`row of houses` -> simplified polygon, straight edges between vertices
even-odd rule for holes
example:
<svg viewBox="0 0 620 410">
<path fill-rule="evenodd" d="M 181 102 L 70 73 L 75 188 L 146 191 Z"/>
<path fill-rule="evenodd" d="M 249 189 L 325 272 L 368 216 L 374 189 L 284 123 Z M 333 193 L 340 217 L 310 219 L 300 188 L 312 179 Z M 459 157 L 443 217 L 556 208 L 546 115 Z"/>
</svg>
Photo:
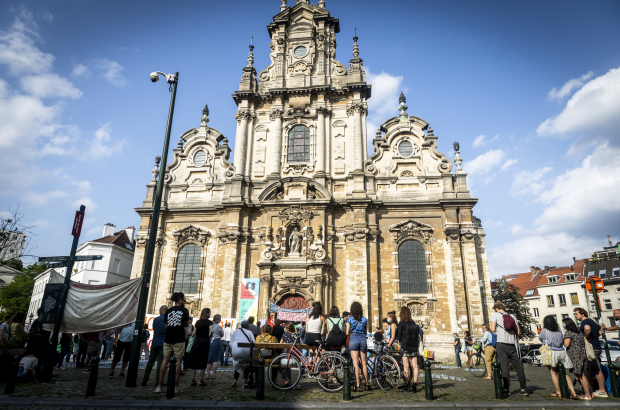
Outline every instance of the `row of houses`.
<svg viewBox="0 0 620 410">
<path fill-rule="evenodd" d="M 603 291 L 598 294 L 601 307 L 601 322 L 608 326 L 616 326 L 613 316 L 613 309 L 620 309 L 620 256 L 619 251 L 620 241 L 614 246 L 609 240 L 609 246 L 600 251 L 596 251 L 589 259 L 573 259 L 572 265 L 561 267 L 531 267 L 529 272 L 510 275 L 504 278 L 519 288 L 519 292 L 528 302 L 531 314 L 535 321 L 531 329 L 536 333 L 543 325 L 543 319 L 548 315 L 554 315 L 558 323 L 567 316 L 574 319 L 573 312 L 575 308 L 580 307 L 587 310 L 591 318 L 599 322 L 596 312 L 594 297 L 584 288 L 585 279 L 592 276 L 597 276 L 602 279 L 605 287 Z M 528 343 L 540 343 L 537 337 Z M 611 338 L 617 338 L 617 332 L 613 332 Z"/>
</svg>

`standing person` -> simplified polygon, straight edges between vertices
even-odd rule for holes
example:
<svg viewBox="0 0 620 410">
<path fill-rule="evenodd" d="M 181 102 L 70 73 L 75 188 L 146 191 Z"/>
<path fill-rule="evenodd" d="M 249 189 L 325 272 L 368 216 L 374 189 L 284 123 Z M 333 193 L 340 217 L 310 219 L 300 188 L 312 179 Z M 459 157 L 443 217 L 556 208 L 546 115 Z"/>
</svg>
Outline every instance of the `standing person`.
<svg viewBox="0 0 620 410">
<path fill-rule="evenodd" d="M 12 322 L 12 318 L 14 318 L 10 315 L 7 315 L 4 322 L 0 325 L 0 346 L 5 347 L 3 346 L 8 346 L 8 342 L 10 337 L 10 326 Z"/>
<path fill-rule="evenodd" d="M 584 400 L 592 400 L 591 387 L 585 373 L 587 366 L 587 359 L 585 347 L 585 340 L 573 320 L 569 318 L 565 318 L 561 320 L 563 326 L 566 331 L 564 335 L 564 346 L 573 366 L 572 371 L 575 375 L 582 385 L 584 392 L 584 396 L 580 396 L 579 399 Z"/>
<path fill-rule="evenodd" d="M 156 376 L 158 380 L 163 359 L 163 347 L 166 334 L 166 330 L 164 322 L 165 314 L 168 309 L 167 305 L 162 305 L 159 310 L 160 315 L 154 319 L 152 323 L 153 331 L 153 337 L 150 350 L 149 359 L 146 366 L 142 382 L 142 386 L 146 386 L 155 362 L 157 359 Z"/>
<path fill-rule="evenodd" d="M 388 347 L 392 348 L 396 341 L 396 337 L 398 325 L 398 321 L 396 317 L 396 311 L 389 311 L 387 315 L 386 321 L 388 325 L 384 339 L 388 341 Z"/>
<path fill-rule="evenodd" d="M 90 365 L 93 358 L 98 356 L 101 350 L 100 337 L 100 332 L 88 332 L 85 337 L 87 344 L 87 350 L 85 364 L 85 368 L 84 373 L 90 373 Z M 121 372 L 121 376 L 124 376 L 123 372 Z M 124 372 L 125 365 L 124 363 L 123 370 Z"/>
<path fill-rule="evenodd" d="M 109 361 L 111 358 L 114 349 L 115 331 L 116 330 L 112 330 L 108 331 L 105 337 L 105 348 L 106 348 L 104 356 L 104 360 Z"/>
<path fill-rule="evenodd" d="M 620 327 L 617 323 L 620 323 L 620 309 L 615 309 L 613 312 L 614 319 L 617 324 L 611 327 L 607 327 L 604 323 L 600 325 L 604 331 L 618 331 L 618 335 L 617 337 L 620 341 Z"/>
<path fill-rule="evenodd" d="M 318 343 L 321 339 L 321 332 L 323 324 L 325 320 L 322 314 L 322 307 L 321 302 L 317 301 L 312 303 L 312 311 L 306 320 L 306 336 L 305 340 L 306 344 L 311 345 L 318 345 Z"/>
<path fill-rule="evenodd" d="M 363 315 L 363 310 L 360 302 L 352 302 L 350 309 L 351 313 L 346 322 L 346 334 L 351 336 L 349 343 L 349 348 L 351 356 L 355 369 L 356 385 L 352 390 L 355 391 L 360 391 L 360 378 L 359 374 L 360 368 L 360 358 L 366 385 L 366 390 L 372 390 L 368 380 L 367 357 L 367 346 L 366 339 L 367 319 Z"/>
<path fill-rule="evenodd" d="M 222 350 L 221 338 L 224 334 L 223 329 L 221 325 L 221 315 L 217 314 L 214 317 L 212 326 L 211 327 L 211 337 L 212 339 L 208 356 L 208 361 L 206 373 L 208 378 L 212 370 L 212 375 L 211 379 L 215 380 L 216 376 L 217 366 L 221 356 L 221 348 Z"/>
<path fill-rule="evenodd" d="M 405 390 L 410 391 L 417 392 L 417 384 L 419 373 L 418 363 L 420 338 L 420 327 L 413 320 L 411 316 L 411 311 L 407 306 L 402 306 L 399 315 L 400 321 L 397 330 L 397 338 L 400 342 L 403 360 L 403 370 L 405 381 Z M 412 376 L 409 372 L 409 364 L 411 366 Z"/>
<path fill-rule="evenodd" d="M 275 319 L 273 329 L 271 334 L 278 340 L 278 344 L 281 340 L 281 338 L 284 333 L 284 329 L 282 326 L 282 320 L 278 319 Z"/>
<path fill-rule="evenodd" d="M 114 357 L 112 362 L 110 371 L 109 378 L 114 378 L 114 370 L 117 365 L 120 361 L 122 356 L 123 359 L 121 372 L 118 377 L 125 377 L 124 371 L 129 361 L 131 348 L 132 344 L 135 327 L 135 323 L 131 323 L 122 328 L 118 336 L 116 349 L 114 353 Z"/>
<path fill-rule="evenodd" d="M 185 352 L 185 327 L 189 325 L 190 320 L 189 311 L 184 307 L 185 303 L 185 298 L 183 292 L 175 292 L 171 297 L 171 301 L 175 304 L 172 308 L 168 309 L 165 315 L 166 334 L 163 351 L 164 356 L 157 386 L 154 392 L 161 392 L 161 388 L 167 366 L 173 353 L 178 361 L 182 358 Z M 175 394 L 181 391 L 178 386 L 181 373 L 181 366 L 177 362 L 175 382 Z"/>
<path fill-rule="evenodd" d="M 231 336 L 233 332 L 231 328 L 230 323 L 226 323 L 224 329 L 224 334 L 222 338 L 222 366 L 229 366 L 229 360 L 231 356 L 230 342 Z"/>
<path fill-rule="evenodd" d="M 24 329 L 24 323 L 26 318 L 25 314 L 20 312 L 16 314 L 13 318 L 13 322 L 10 327 L 10 331 L 9 346 L 12 347 L 20 348 L 24 346 L 28 340 L 28 335 Z"/>
<path fill-rule="evenodd" d="M 234 371 L 234 379 L 231 387 L 237 387 L 237 380 L 242 372 L 244 376 L 244 383 L 243 388 L 249 388 L 247 381 L 250 372 L 251 356 L 251 349 L 248 347 L 239 347 L 237 343 L 248 343 L 255 342 L 254 336 L 249 329 L 249 323 L 243 320 L 240 324 L 240 328 L 234 331 L 231 337 L 230 345 L 232 352 Z"/>
<path fill-rule="evenodd" d="M 149 351 L 148 340 L 150 337 L 150 331 L 145 327 L 142 332 L 141 346 L 140 357 L 142 354 L 143 351 L 145 360 L 149 361 Z"/>
<path fill-rule="evenodd" d="M 249 324 L 249 329 L 253 334 L 256 337 L 254 338 L 258 337 L 261 333 L 261 331 L 259 327 L 254 324 L 255 320 L 255 317 L 251 316 L 247 319 L 247 320 Z"/>
<path fill-rule="evenodd" d="M 195 326 L 195 339 L 187 360 L 187 368 L 193 370 L 191 386 L 198 386 L 195 379 L 197 370 L 201 370 L 201 377 L 200 386 L 206 386 L 205 377 L 206 374 L 208 379 L 208 374 L 206 371 L 208 364 L 208 360 L 210 353 L 211 335 L 213 322 L 209 320 L 210 314 L 210 308 L 203 308 L 200 317 Z"/>
<path fill-rule="evenodd" d="M 69 356 L 70 354 L 72 343 L 72 335 L 69 333 L 62 333 L 60 341 L 61 346 L 61 350 L 60 354 L 56 360 L 55 364 L 57 368 L 61 368 L 66 369 L 66 363 L 63 368 L 63 359 Z"/>
<path fill-rule="evenodd" d="M 483 333 L 483 337 L 481 343 L 484 349 L 484 354 L 485 362 L 488 374 L 484 379 L 487 380 L 493 380 L 492 364 L 497 358 L 496 351 L 494 339 L 494 335 L 488 330 L 488 326 L 485 324 L 481 326 Z"/>
<path fill-rule="evenodd" d="M 473 353 L 473 340 L 469 331 L 465 331 L 465 335 L 464 340 L 466 346 L 466 350 L 468 358 L 468 364 L 471 368 L 472 363 L 472 359 L 471 357 Z"/>
<path fill-rule="evenodd" d="M 76 367 L 84 367 L 87 351 L 87 344 L 88 344 L 85 337 L 87 333 L 80 333 L 79 335 L 78 333 L 79 339 L 79 343 L 78 350 Z"/>
<path fill-rule="evenodd" d="M 458 333 L 454 333 L 453 335 L 454 339 L 454 343 L 455 354 L 456 358 L 457 368 L 462 368 L 461 360 L 460 359 L 461 347 L 462 347 L 460 338 L 458 337 Z"/>
<path fill-rule="evenodd" d="M 490 320 L 491 331 L 497 333 L 497 340 L 496 347 L 498 360 L 501 366 L 504 392 L 505 397 L 510 395 L 510 379 L 509 360 L 515 369 L 520 385 L 520 395 L 529 396 L 526 387 L 526 380 L 518 348 L 518 337 L 520 330 L 517 319 L 511 314 L 506 313 L 504 304 L 501 302 L 496 302 L 492 308 L 496 311 L 491 316 Z"/>
<path fill-rule="evenodd" d="M 350 316 L 350 312 L 346 311 L 345 310 L 342 314 L 343 320 L 346 322 L 349 316 Z"/>
<path fill-rule="evenodd" d="M 591 376 L 595 377 L 597 381 L 599 389 L 593 392 L 593 396 L 598 397 L 608 397 L 605 386 L 605 377 L 600 367 L 600 357 L 602 350 L 599 337 L 602 332 L 601 326 L 598 325 L 595 321 L 588 317 L 588 314 L 586 310 L 582 308 L 574 308 L 574 315 L 576 319 L 582 321 L 579 330 L 584 336 L 586 340 L 590 342 L 595 354 L 595 360 L 589 361 L 587 368 Z M 590 377 L 590 384 L 594 386 L 593 381 Z"/>
<path fill-rule="evenodd" d="M 546 365 L 550 372 L 552 381 L 555 387 L 555 393 L 550 397 L 560 398 L 561 394 L 559 382 L 559 378 L 557 372 L 557 364 L 562 363 L 567 370 L 574 367 L 564 347 L 564 336 L 560 330 L 554 315 L 547 315 L 543 320 L 543 328 L 539 335 L 539 339 L 543 345 L 548 345 L 551 352 L 551 365 Z M 574 390 L 574 387 L 571 379 L 567 373 L 566 377 L 568 386 L 571 392 L 571 399 L 579 398 Z"/>
<path fill-rule="evenodd" d="M 346 336 L 344 330 L 344 320 L 340 316 L 339 310 L 337 306 L 334 306 L 330 309 L 329 316 L 323 323 L 323 329 L 321 333 L 327 332 L 327 336 L 326 341 L 328 346 L 341 348 L 340 347 L 345 345 L 346 340 Z"/>
</svg>

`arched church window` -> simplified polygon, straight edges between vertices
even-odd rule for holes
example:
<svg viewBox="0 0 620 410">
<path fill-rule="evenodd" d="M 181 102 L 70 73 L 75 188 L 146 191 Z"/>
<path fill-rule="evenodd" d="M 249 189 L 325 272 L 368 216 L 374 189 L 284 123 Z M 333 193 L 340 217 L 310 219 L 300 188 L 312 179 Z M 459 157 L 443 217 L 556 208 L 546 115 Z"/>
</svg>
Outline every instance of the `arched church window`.
<svg viewBox="0 0 620 410">
<path fill-rule="evenodd" d="M 418 240 L 407 240 L 401 244 L 398 250 L 398 257 L 400 293 L 409 294 L 417 294 L 428 293 L 428 287 L 426 265 L 425 248 Z"/>
<path fill-rule="evenodd" d="M 174 292 L 182 292 L 186 294 L 196 294 L 198 291 L 198 285 L 199 273 L 201 262 L 201 250 L 196 244 L 187 244 L 180 249 L 177 260 L 176 273 L 174 287 Z"/>
<path fill-rule="evenodd" d="M 290 130 L 288 140 L 288 148 L 287 157 L 289 163 L 298 162 L 309 162 L 310 158 L 310 130 L 305 126 L 301 125 L 297 125 Z"/>
</svg>

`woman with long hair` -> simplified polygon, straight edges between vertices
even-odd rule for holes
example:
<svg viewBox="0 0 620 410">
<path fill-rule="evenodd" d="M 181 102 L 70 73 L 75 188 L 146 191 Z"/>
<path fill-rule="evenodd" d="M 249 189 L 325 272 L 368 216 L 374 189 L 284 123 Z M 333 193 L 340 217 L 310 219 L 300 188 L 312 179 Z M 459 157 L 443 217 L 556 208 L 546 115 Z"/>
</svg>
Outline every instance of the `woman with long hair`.
<svg viewBox="0 0 620 410">
<path fill-rule="evenodd" d="M 349 343 L 349 348 L 353 364 L 355 369 L 356 385 L 352 390 L 355 391 L 360 391 L 360 358 L 366 385 L 366 390 L 372 390 L 368 381 L 367 356 L 367 348 L 366 337 L 368 320 L 363 315 L 362 305 L 358 302 L 353 302 L 350 307 L 350 316 L 347 317 L 346 324 L 346 334 L 351 335 Z"/>
<path fill-rule="evenodd" d="M 388 326 L 386 330 L 385 338 L 388 342 L 388 347 L 392 348 L 395 342 L 397 341 L 396 337 L 398 325 L 398 322 L 395 311 L 391 311 L 387 313 L 387 319 Z"/>
<path fill-rule="evenodd" d="M 308 345 L 318 345 L 318 343 L 321 339 L 321 332 L 323 324 L 325 320 L 322 314 L 322 305 L 320 301 L 312 302 L 312 311 L 306 320 L 306 330 L 305 343 Z"/>
<path fill-rule="evenodd" d="M 471 367 L 472 363 L 473 345 L 473 339 L 472 339 L 470 331 L 464 331 L 465 335 L 464 340 L 466 347 L 466 351 L 467 353 L 469 366 Z"/>
<path fill-rule="evenodd" d="M 211 370 L 212 372 L 211 379 L 215 379 L 218 363 L 221 357 L 222 351 L 222 346 L 221 339 L 224 335 L 224 331 L 221 325 L 221 315 L 216 314 L 213 319 L 213 323 L 210 330 L 211 342 L 208 358 L 208 362 L 206 372 L 208 378 Z"/>
<path fill-rule="evenodd" d="M 9 346 L 11 347 L 20 348 L 24 346 L 28 340 L 28 335 L 24 329 L 24 323 L 27 315 L 21 312 L 14 315 L 13 322 L 10 327 L 10 333 Z"/>
<path fill-rule="evenodd" d="M 344 320 L 340 316 L 339 310 L 337 306 L 333 306 L 330 310 L 329 317 L 324 320 L 323 325 L 322 334 L 327 334 L 327 338 L 326 341 L 329 346 L 339 347 L 345 344 L 346 338 L 344 330 Z M 332 331 L 336 327 L 340 330 L 339 334 L 336 334 L 336 330 Z"/>
<path fill-rule="evenodd" d="M 582 400 L 593 400 L 592 391 L 588 379 L 585 374 L 585 372 L 587 365 L 587 359 L 585 347 L 585 341 L 583 336 L 580 332 L 575 323 L 571 318 L 564 318 L 562 321 L 562 325 L 565 330 L 563 343 L 567 354 L 573 366 L 571 370 L 583 387 L 584 395 L 578 398 Z"/>
<path fill-rule="evenodd" d="M 548 345 L 551 351 L 551 364 L 546 366 L 550 372 L 552 381 L 555 387 L 555 393 L 551 397 L 561 398 L 557 365 L 562 362 L 567 370 L 574 367 L 564 347 L 564 337 L 558 326 L 555 315 L 547 315 L 543 321 L 543 328 L 539 334 L 539 338 L 543 345 Z M 567 383 L 570 390 L 572 400 L 577 398 L 572 381 L 568 375 L 566 375 Z"/>
<path fill-rule="evenodd" d="M 417 392 L 417 384 L 419 372 L 417 357 L 419 356 L 420 330 L 419 326 L 413 321 L 410 309 L 405 306 L 401 307 L 399 316 L 400 320 L 397 331 L 397 337 L 400 342 L 403 361 L 403 372 L 405 380 L 406 391 L 410 391 Z M 411 368 L 413 374 L 412 376 L 409 371 L 409 365 Z"/>
<path fill-rule="evenodd" d="M 210 308 L 205 308 L 201 310 L 200 318 L 195 325 L 194 340 L 189 354 L 187 360 L 186 367 L 193 370 L 191 386 L 196 386 L 197 384 L 195 378 L 197 370 L 201 370 L 201 375 L 200 386 L 206 386 L 205 378 L 210 350 L 210 335 L 212 323 L 209 319 L 210 315 Z"/>
</svg>

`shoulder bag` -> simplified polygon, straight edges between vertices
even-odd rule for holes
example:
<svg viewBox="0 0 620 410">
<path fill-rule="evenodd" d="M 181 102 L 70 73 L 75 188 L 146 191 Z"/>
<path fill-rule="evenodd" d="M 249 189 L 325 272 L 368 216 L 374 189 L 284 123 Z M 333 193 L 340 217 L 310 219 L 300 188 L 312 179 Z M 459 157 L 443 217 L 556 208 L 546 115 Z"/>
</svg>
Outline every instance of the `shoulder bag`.
<svg viewBox="0 0 620 410">
<path fill-rule="evenodd" d="M 539 349 L 541 354 L 541 361 L 543 365 L 552 365 L 552 357 L 551 350 L 548 344 L 548 334 L 547 329 L 543 329 L 545 330 L 545 335 L 547 336 L 545 340 L 545 344 Z"/>
<path fill-rule="evenodd" d="M 592 344 L 584 337 L 585 348 L 586 352 L 586 356 L 588 361 L 592 361 L 596 360 L 596 355 L 593 348 Z"/>
<path fill-rule="evenodd" d="M 251 363 L 251 356 L 248 358 L 234 358 L 233 356 L 233 360 L 236 360 L 238 364 L 244 364 L 246 365 Z M 252 342 L 244 331 L 243 329 L 240 329 L 250 344 Z"/>
<path fill-rule="evenodd" d="M 261 358 L 270 358 L 272 355 L 272 349 L 270 348 L 263 348 L 259 349 L 259 354 Z M 259 342 L 262 343 L 266 343 L 264 342 Z M 276 342 L 277 344 L 277 341 Z"/>
</svg>

